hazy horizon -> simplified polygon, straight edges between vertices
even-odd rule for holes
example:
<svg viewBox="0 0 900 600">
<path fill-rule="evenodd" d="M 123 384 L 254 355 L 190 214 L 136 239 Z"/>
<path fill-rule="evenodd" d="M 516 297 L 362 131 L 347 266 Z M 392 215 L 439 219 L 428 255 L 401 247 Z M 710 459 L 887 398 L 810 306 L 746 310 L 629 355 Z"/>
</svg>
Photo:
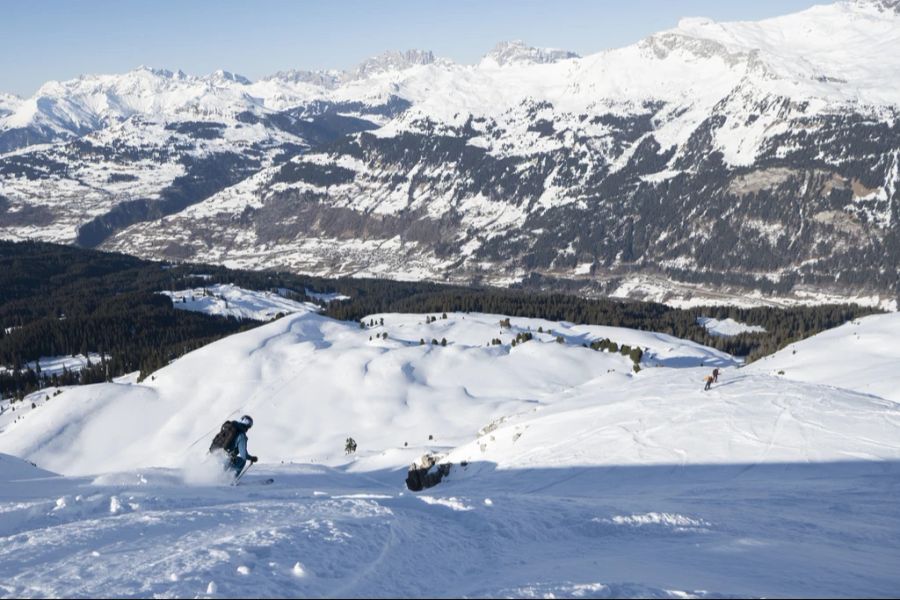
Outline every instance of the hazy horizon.
<svg viewBox="0 0 900 600">
<path fill-rule="evenodd" d="M 283 0 L 254 4 L 235 1 L 179 3 L 167 0 L 151 4 L 103 0 L 81 3 L 48 0 L 4 4 L 6 15 L 0 24 L 0 51 L 12 59 L 0 64 L 0 91 L 30 97 L 45 81 L 70 79 L 83 74 L 124 73 L 143 65 L 200 75 L 223 69 L 253 79 L 290 69 L 349 69 L 369 57 L 393 50 L 422 49 L 463 64 L 474 64 L 498 42 L 520 39 L 531 46 L 561 48 L 584 55 L 631 44 L 657 31 L 674 27 L 681 17 L 703 16 L 718 20 L 755 20 L 791 13 L 817 4 L 810 0 L 764 1 L 750 5 L 721 5 L 710 0 L 691 0 L 675 4 L 658 0 L 642 0 L 624 5 L 576 0 L 546 4 L 530 0 L 516 3 L 463 1 L 450 5 L 401 1 L 379 4 L 350 0 L 325 4 L 288 2 Z"/>
</svg>

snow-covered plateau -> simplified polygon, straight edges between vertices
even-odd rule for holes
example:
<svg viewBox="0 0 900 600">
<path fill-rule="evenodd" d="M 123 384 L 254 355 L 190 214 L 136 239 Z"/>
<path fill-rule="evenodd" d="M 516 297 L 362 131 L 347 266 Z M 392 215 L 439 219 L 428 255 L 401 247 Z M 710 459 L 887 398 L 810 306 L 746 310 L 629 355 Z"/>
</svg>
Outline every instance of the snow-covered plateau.
<svg viewBox="0 0 900 600">
<path fill-rule="evenodd" d="M 309 308 L 211 344 L 176 360 L 139 384 L 132 379 L 34 394 L 0 412 L 0 593 L 5 596 L 228 597 L 314 596 L 525 597 L 894 597 L 900 589 L 900 509 L 900 402 L 892 388 L 866 385 L 896 376 L 897 314 L 868 317 L 808 339 L 747 367 L 727 354 L 659 333 L 530 319 L 471 313 L 370 315 L 360 324 L 332 320 Z M 252 414 L 248 449 L 261 458 L 236 487 L 228 486 L 206 449 L 223 420 Z M 406 468 L 426 452 L 438 453 L 451 472 L 440 484 L 419 493 L 406 490 Z M 643 350 L 639 371 L 629 357 L 584 347 L 600 337 Z M 714 366 L 720 369 L 719 382 L 703 392 L 703 379 Z M 831 365 L 864 370 L 866 377 L 841 376 Z M 357 440 L 356 454 L 344 454 L 345 438 Z"/>
<path fill-rule="evenodd" d="M 210 315 L 229 316 L 241 319 L 251 319 L 261 321 L 267 321 L 286 314 L 315 310 L 315 306 L 308 303 L 292 300 L 279 293 L 248 290 L 231 284 L 216 284 L 208 286 L 186 290 L 159 292 L 172 299 L 175 309 L 199 312 Z M 329 295 L 313 294 L 306 293 L 311 297 L 319 296 L 327 298 Z"/>
<path fill-rule="evenodd" d="M 88 366 L 100 364 L 104 358 L 100 353 L 88 353 L 87 356 L 81 354 L 72 356 L 65 356 L 43 357 L 36 361 L 27 362 L 24 366 L 25 369 L 31 369 L 40 372 L 42 376 L 47 377 L 54 375 L 60 375 L 67 371 L 73 372 L 79 371 Z M 10 368 L 0 365 L 0 373 Z"/>
</svg>

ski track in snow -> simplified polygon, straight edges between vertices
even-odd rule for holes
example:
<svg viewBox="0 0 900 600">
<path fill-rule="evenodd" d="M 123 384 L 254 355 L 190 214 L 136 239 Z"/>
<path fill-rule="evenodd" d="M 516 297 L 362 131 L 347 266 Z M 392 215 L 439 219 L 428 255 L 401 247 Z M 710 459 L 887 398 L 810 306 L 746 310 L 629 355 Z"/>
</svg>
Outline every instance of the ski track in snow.
<svg viewBox="0 0 900 600">
<path fill-rule="evenodd" d="M 393 470 L 376 473 L 378 498 L 352 497 L 372 484 L 342 470 L 289 466 L 267 468 L 247 477 L 275 476 L 276 483 L 266 488 L 184 487 L 168 482 L 169 471 L 145 470 L 148 485 L 95 486 L 88 479 L 56 478 L 20 482 L 2 492 L 2 549 L 0 553 L 0 591 L 5 596 L 113 596 L 204 597 L 211 581 L 221 596 L 484 596 L 529 595 L 526 589 L 575 597 L 601 584 L 590 595 L 670 597 L 669 593 L 751 596 L 819 594 L 890 596 L 900 582 L 894 566 L 900 556 L 900 512 L 892 498 L 900 477 L 897 465 L 847 466 L 775 466 L 750 478 L 731 465 L 716 473 L 689 469 L 583 470 L 576 485 L 566 481 L 566 471 L 547 469 L 483 479 L 452 478 L 424 496 L 402 491 L 402 474 Z M 550 491 L 524 490 L 523 480 L 545 480 Z M 451 508 L 465 502 L 465 512 Z M 299 577 L 293 565 L 303 564 Z"/>
</svg>

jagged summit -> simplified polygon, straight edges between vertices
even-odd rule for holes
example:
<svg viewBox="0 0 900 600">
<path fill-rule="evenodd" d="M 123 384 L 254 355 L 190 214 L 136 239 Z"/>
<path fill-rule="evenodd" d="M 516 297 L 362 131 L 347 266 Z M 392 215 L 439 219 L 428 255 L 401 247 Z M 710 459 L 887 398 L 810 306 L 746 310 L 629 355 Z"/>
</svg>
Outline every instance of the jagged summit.
<svg viewBox="0 0 900 600">
<path fill-rule="evenodd" d="M 384 72 L 396 70 L 403 70 L 418 65 L 426 65 L 433 64 L 436 60 L 432 51 L 411 49 L 404 51 L 389 51 L 368 59 L 359 64 L 352 73 L 352 78 L 363 79 Z"/>
<path fill-rule="evenodd" d="M 279 71 L 272 75 L 262 78 L 261 81 L 274 81 L 293 84 L 304 83 L 314 85 L 328 89 L 332 89 L 338 86 L 344 80 L 345 75 L 342 71 L 332 70 L 319 70 L 315 71 L 294 69 L 283 71 Z"/>
<path fill-rule="evenodd" d="M 209 81 L 218 83 L 231 82 L 243 85 L 250 85 L 252 82 L 246 77 L 225 70 L 219 69 L 206 78 Z"/>
<path fill-rule="evenodd" d="M 162 78 L 180 80 L 188 79 L 189 77 L 185 72 L 180 69 L 174 71 L 162 68 L 157 68 L 145 65 L 141 65 L 126 74 L 147 74 Z"/>
<path fill-rule="evenodd" d="M 499 42 L 481 61 L 482 66 L 495 64 L 499 66 L 555 63 L 557 61 L 581 57 L 576 53 L 559 49 L 530 47 L 521 40 Z"/>
</svg>

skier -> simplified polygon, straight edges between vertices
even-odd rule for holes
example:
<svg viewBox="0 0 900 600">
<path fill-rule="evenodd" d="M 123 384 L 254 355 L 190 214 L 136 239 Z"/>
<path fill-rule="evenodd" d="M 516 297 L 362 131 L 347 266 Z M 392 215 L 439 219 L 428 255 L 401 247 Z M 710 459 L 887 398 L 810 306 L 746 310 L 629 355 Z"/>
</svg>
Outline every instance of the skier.
<svg viewBox="0 0 900 600">
<path fill-rule="evenodd" d="M 228 455 L 228 463 L 225 468 L 232 470 L 235 478 L 239 476 L 248 460 L 252 463 L 257 462 L 258 457 L 248 454 L 247 447 L 247 431 L 253 426 L 253 419 L 248 415 L 243 415 L 239 421 L 226 421 L 214 439 L 209 451 L 222 450 Z"/>
<path fill-rule="evenodd" d="M 717 383 L 718 380 L 719 370 L 718 368 L 714 368 L 713 373 L 712 371 L 713 381 L 715 383 Z"/>
<path fill-rule="evenodd" d="M 710 389 L 712 384 L 715 378 L 711 375 L 707 375 L 705 379 L 706 385 L 705 383 L 704 391 L 706 391 Z"/>
</svg>

